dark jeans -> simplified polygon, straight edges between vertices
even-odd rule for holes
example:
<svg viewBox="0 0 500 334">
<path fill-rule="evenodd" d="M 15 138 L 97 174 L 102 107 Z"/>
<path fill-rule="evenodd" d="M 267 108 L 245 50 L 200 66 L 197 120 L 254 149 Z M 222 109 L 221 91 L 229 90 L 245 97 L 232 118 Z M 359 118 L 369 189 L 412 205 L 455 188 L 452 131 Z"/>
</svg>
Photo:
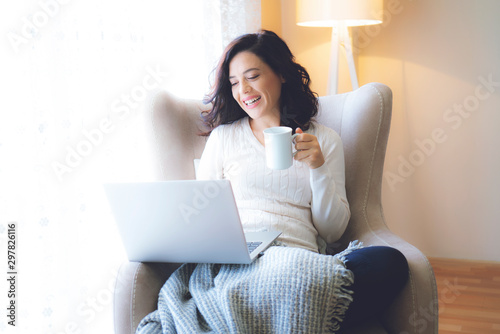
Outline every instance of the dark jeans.
<svg viewBox="0 0 500 334">
<path fill-rule="evenodd" d="M 368 320 L 379 317 L 387 308 L 405 284 L 408 278 L 408 264 L 403 254 L 394 248 L 382 246 L 373 246 L 355 250 L 346 256 L 346 267 L 354 273 L 354 284 L 349 288 L 354 292 L 353 297 L 353 301 L 350 305 L 343 322 L 341 326 L 344 329 Z"/>
</svg>

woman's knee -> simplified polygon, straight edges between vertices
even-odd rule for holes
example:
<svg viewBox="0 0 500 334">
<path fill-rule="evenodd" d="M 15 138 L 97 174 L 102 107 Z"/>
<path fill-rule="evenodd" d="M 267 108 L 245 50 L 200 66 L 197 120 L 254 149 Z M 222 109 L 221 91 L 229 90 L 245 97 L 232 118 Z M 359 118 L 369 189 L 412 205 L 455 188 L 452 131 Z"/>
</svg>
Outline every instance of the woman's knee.
<svg viewBox="0 0 500 334">
<path fill-rule="evenodd" d="M 355 281 L 359 281 L 368 280 L 374 283 L 382 281 L 388 284 L 404 285 L 408 278 L 408 263 L 404 255 L 398 250 L 394 248 L 385 246 L 371 246 L 355 250 L 346 256 L 346 267 L 354 273 Z"/>
<path fill-rule="evenodd" d="M 404 255 L 398 250 L 390 247 L 382 246 L 373 246 L 355 250 L 346 256 L 346 265 L 347 269 L 351 270 L 354 276 L 354 283 L 350 288 L 353 292 L 353 301 L 348 309 L 344 323 L 344 327 L 363 321 L 370 318 L 379 316 L 390 304 L 406 283 L 408 276 L 408 264 Z"/>
</svg>

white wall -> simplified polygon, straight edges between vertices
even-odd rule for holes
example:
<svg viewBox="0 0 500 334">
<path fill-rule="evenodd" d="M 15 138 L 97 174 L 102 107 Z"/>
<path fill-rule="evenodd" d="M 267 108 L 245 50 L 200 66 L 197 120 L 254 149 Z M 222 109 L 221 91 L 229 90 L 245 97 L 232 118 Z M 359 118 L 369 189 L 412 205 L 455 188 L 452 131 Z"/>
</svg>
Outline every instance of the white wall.
<svg viewBox="0 0 500 334">
<path fill-rule="evenodd" d="M 386 162 L 383 196 L 386 216 L 391 229 L 420 248 L 429 256 L 500 261 L 500 137 L 500 22 L 498 18 L 500 2 L 492 0 L 487 1 L 445 0 L 396 1 L 386 0 L 386 20 L 379 33 L 372 29 L 370 37 L 365 28 L 359 28 L 356 40 L 359 47 L 358 67 L 361 82 L 379 81 L 388 84 L 394 91 L 393 121 Z"/>
<path fill-rule="evenodd" d="M 383 191 L 383 202 L 389 227 L 396 233 L 422 250 L 427 256 L 500 261 L 500 106 L 500 19 L 500 2 L 493 0 L 474 1 L 460 0 L 385 0 L 385 24 L 368 28 L 353 28 L 354 42 L 357 47 L 357 69 L 360 84 L 376 81 L 390 85 L 394 94 L 393 118 L 386 161 Z M 326 91 L 327 71 L 329 52 L 329 29 L 302 28 L 295 25 L 295 1 L 282 0 L 282 34 L 301 63 L 309 70 L 313 80 L 313 86 L 322 96 Z M 351 90 L 345 63 L 341 72 L 340 91 Z"/>
</svg>

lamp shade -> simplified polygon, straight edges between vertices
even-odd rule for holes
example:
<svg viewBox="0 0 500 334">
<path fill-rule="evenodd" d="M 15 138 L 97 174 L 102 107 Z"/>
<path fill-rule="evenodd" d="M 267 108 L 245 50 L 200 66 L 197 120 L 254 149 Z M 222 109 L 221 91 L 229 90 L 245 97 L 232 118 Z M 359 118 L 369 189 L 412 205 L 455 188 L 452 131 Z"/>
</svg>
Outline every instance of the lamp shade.
<svg viewBox="0 0 500 334">
<path fill-rule="evenodd" d="M 347 26 L 356 26 L 377 24 L 382 23 L 383 13 L 383 0 L 297 0 L 297 24 L 301 26 L 324 27 L 331 27 L 335 26 L 341 21 Z"/>
</svg>

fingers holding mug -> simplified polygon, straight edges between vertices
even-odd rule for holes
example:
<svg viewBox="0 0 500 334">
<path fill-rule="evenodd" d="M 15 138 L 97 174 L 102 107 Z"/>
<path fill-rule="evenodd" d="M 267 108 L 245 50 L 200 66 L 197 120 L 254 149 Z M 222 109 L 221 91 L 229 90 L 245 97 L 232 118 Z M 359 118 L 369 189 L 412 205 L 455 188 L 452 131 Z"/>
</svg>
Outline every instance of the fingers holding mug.
<svg viewBox="0 0 500 334">
<path fill-rule="evenodd" d="M 308 164 L 308 166 L 312 169 L 318 168 L 324 164 L 324 157 L 321 150 L 317 137 L 311 134 L 304 133 L 301 128 L 297 128 L 295 133 L 299 135 L 295 139 L 295 147 L 297 151 L 294 155 L 294 159 Z"/>
</svg>

